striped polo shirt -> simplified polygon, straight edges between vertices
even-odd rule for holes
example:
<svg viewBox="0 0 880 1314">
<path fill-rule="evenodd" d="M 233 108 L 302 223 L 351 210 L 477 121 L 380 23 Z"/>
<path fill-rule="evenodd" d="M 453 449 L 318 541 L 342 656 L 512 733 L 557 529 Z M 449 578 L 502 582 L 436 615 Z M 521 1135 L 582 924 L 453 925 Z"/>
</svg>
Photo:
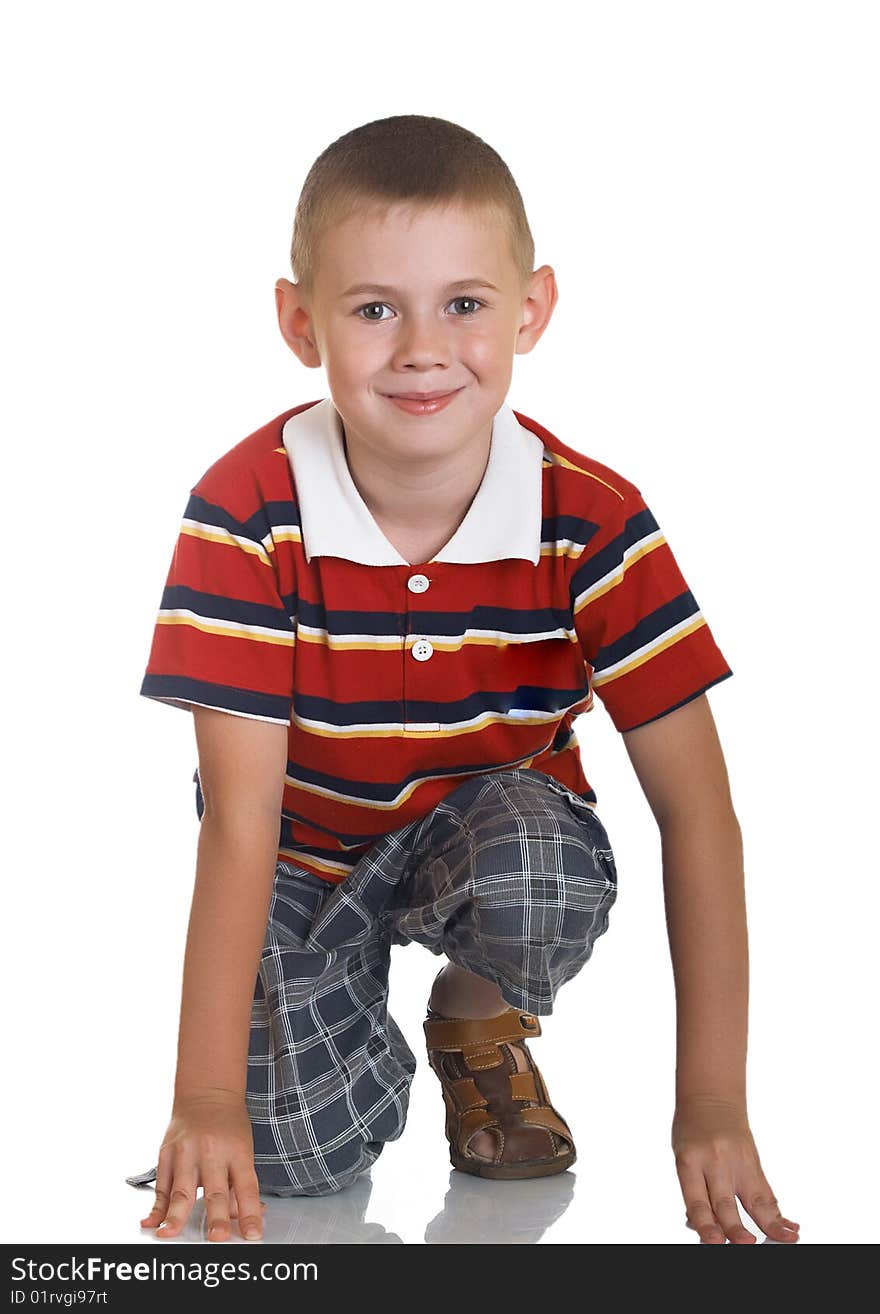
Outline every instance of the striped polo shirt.
<svg viewBox="0 0 880 1314">
<path fill-rule="evenodd" d="M 732 674 L 659 526 L 636 486 L 617 472 L 560 441 L 542 425 L 504 404 L 494 417 L 488 463 L 476 495 L 452 539 L 428 562 L 408 563 L 379 529 L 350 475 L 342 419 L 330 398 L 287 409 L 222 455 L 190 490 L 166 579 L 141 694 L 183 709 L 204 706 L 289 727 L 288 759 L 280 819 L 278 859 L 338 884 L 377 839 L 427 813 L 473 774 L 521 767 L 544 771 L 594 807 L 598 795 L 586 778 L 573 722 L 599 698 L 619 732 L 631 730 L 683 705 Z M 195 771 L 199 817 L 204 804 Z"/>
</svg>

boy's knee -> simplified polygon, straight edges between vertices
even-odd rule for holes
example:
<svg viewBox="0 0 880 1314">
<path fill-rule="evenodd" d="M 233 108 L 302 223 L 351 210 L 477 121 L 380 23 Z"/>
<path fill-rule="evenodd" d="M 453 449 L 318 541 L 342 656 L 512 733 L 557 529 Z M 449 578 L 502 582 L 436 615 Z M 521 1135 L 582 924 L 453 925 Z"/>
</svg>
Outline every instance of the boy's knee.
<svg viewBox="0 0 880 1314">
<path fill-rule="evenodd" d="M 308 1165 L 302 1164 L 293 1165 L 288 1161 L 280 1159 L 275 1163 L 255 1165 L 260 1194 L 278 1197 L 321 1196 L 337 1194 L 361 1179 L 370 1169 L 384 1147 L 384 1142 L 371 1141 L 361 1144 L 359 1152 L 348 1165 L 335 1163 L 331 1166 L 316 1160 Z"/>
<path fill-rule="evenodd" d="M 589 916 L 598 904 L 610 904 L 616 896 L 616 883 L 611 882 L 599 864 L 580 848 L 571 850 L 570 859 L 566 866 L 535 863 L 528 867 L 511 864 L 502 872 L 483 871 L 473 876 L 472 895 L 480 910 L 480 916 L 499 917 L 503 922 L 510 920 L 515 910 L 522 907 Z"/>
</svg>

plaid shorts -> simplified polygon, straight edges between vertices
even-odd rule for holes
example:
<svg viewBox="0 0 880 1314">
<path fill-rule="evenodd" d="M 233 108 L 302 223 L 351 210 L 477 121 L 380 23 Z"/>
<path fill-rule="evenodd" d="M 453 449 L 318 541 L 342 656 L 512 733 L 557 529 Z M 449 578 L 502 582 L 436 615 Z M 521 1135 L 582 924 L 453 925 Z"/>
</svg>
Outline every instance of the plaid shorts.
<svg viewBox="0 0 880 1314">
<path fill-rule="evenodd" d="M 331 884 L 287 862 L 277 865 L 251 1015 L 246 1102 L 253 1129 L 254 1162 L 261 1193 L 279 1196 L 330 1194 L 348 1185 L 404 1130 L 416 1058 L 387 1009 L 390 946 L 415 943 L 496 984 L 509 1005 L 536 1014 L 551 1014 L 556 993 L 589 960 L 595 940 L 605 931 L 617 891 L 617 870 L 606 830 L 591 806 L 546 773 L 524 768 L 474 775 L 446 796 L 429 814 L 377 840 L 340 884 Z M 125 1179 L 136 1187 L 155 1182 L 156 1168 Z"/>
</svg>

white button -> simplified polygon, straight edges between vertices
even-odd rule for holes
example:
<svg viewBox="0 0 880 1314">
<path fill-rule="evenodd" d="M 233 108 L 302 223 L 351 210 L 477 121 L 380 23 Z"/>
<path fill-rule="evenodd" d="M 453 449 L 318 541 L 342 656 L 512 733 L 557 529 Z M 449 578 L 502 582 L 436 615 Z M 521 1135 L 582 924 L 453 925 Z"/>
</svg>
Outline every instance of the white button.
<svg viewBox="0 0 880 1314">
<path fill-rule="evenodd" d="M 416 574 L 408 579 L 407 584 L 408 589 L 415 593 L 422 593 L 429 588 L 429 580 L 423 574 Z"/>
<path fill-rule="evenodd" d="M 413 646 L 411 650 L 413 656 L 416 660 L 425 661 L 429 659 L 433 653 L 433 645 L 428 641 L 420 638 Z"/>
</svg>

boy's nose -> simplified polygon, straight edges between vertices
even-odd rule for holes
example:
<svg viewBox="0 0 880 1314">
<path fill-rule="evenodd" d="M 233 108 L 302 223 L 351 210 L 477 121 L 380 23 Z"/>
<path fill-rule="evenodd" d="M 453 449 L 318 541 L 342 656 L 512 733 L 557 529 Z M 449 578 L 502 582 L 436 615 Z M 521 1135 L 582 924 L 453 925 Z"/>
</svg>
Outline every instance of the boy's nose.
<svg viewBox="0 0 880 1314">
<path fill-rule="evenodd" d="M 411 363 L 426 367 L 447 362 L 450 355 L 445 333 L 442 326 L 420 322 L 411 324 L 401 333 L 395 345 L 394 363 L 397 368 Z"/>
</svg>

